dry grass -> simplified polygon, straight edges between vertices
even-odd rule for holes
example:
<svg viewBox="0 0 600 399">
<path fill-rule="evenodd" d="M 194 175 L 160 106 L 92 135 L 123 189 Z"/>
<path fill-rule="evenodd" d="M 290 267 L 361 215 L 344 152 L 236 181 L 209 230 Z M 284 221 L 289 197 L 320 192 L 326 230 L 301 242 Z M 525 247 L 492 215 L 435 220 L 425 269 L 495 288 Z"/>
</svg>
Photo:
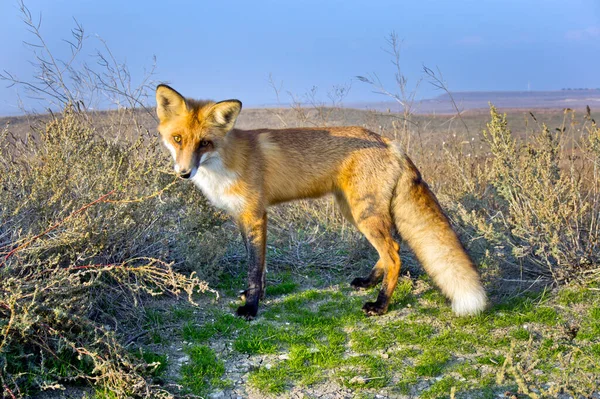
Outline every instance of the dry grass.
<svg viewBox="0 0 600 399">
<path fill-rule="evenodd" d="M 176 266 L 187 261 L 206 265 L 205 272 L 210 273 L 210 265 L 221 252 L 188 247 L 188 243 L 202 241 L 208 246 L 216 236 L 204 237 L 203 233 L 222 223 L 222 217 L 209 209 L 202 197 L 182 185 L 174 185 L 174 176 L 160 168 L 163 157 L 154 143 L 149 145 L 142 137 L 133 142 L 117 144 L 97 135 L 84 116 L 69 108 L 42 127 L 37 141 L 8 142 L 5 131 L 0 156 L 3 172 L 0 183 L 3 194 L 0 204 L 0 382 L 8 396 L 27 396 L 31 389 L 42 389 L 66 382 L 73 383 L 85 381 L 110 390 L 119 396 L 167 394 L 153 386 L 148 376 L 152 366 L 133 356 L 122 346 L 118 338 L 136 326 L 126 322 L 141 317 L 143 298 L 158 294 L 185 295 L 191 302 L 195 293 L 208 291 L 208 286 L 193 273 L 180 274 Z"/>
<path fill-rule="evenodd" d="M 529 133 L 526 139 L 514 137 L 507 125 L 506 117 L 491 106 L 491 119 L 483 133 L 486 151 L 479 156 L 463 157 L 462 162 L 451 156 L 456 166 L 455 173 L 463 177 L 453 188 L 454 201 L 458 202 L 463 225 L 472 231 L 472 235 L 486 241 L 484 248 L 492 253 L 505 270 L 510 269 L 512 275 L 528 279 L 542 278 L 558 283 L 576 279 L 586 279 L 589 274 L 597 273 L 600 249 L 600 198 L 599 153 L 595 144 L 600 130 L 589 114 L 581 122 L 572 111 L 565 111 L 569 124 L 552 130 L 543 123 Z"/>
</svg>

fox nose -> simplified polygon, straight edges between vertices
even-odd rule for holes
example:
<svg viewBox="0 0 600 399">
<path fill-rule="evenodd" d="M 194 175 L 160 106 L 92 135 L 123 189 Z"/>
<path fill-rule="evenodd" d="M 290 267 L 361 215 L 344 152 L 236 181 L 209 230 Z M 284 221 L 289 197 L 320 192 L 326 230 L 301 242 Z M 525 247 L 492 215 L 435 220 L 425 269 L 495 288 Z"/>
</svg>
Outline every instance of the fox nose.
<svg viewBox="0 0 600 399">
<path fill-rule="evenodd" d="M 188 179 L 191 175 L 191 170 L 187 169 L 186 170 L 182 170 L 179 172 L 179 176 L 184 179 Z"/>
</svg>

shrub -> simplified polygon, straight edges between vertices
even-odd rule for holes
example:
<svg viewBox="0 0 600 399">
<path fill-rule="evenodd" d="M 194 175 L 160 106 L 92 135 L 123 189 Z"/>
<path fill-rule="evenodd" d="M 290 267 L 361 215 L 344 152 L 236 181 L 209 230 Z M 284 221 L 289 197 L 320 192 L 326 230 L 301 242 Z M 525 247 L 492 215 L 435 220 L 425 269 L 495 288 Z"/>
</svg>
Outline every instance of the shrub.
<svg viewBox="0 0 600 399">
<path fill-rule="evenodd" d="M 157 151 L 156 139 L 141 136 L 113 141 L 96 133 L 88 117 L 68 106 L 63 114 L 55 116 L 40 130 L 25 141 L 10 139 L 7 129 L 3 132 L 0 161 L 3 172 L 0 176 L 0 299 L 0 383 L 11 396 L 27 396 L 31 389 L 44 389 L 63 382 L 86 381 L 108 389 L 119 397 L 132 396 L 168 395 L 153 387 L 148 377 L 149 365 L 126 351 L 118 339 L 128 319 L 135 318 L 139 302 L 149 295 L 185 293 L 192 302 L 192 293 L 208 291 L 208 286 L 194 274 L 182 275 L 172 268 L 174 264 L 182 264 L 198 256 L 189 253 L 188 243 L 202 240 L 208 245 L 218 238 L 218 229 L 205 239 L 202 235 L 223 222 L 222 216 L 210 209 L 196 189 L 175 182 L 162 153 Z M 220 254 L 204 255 L 204 263 L 210 265 Z"/>
<path fill-rule="evenodd" d="M 599 171 L 600 153 L 597 148 L 598 126 L 590 117 L 579 135 L 573 122 L 569 131 L 562 127 L 552 132 L 546 125 L 541 125 L 528 140 L 517 139 L 509 129 L 506 117 L 491 106 L 490 113 L 491 119 L 483 133 L 483 138 L 490 152 L 483 167 L 470 184 L 474 190 L 462 197 L 463 210 L 462 215 L 463 222 L 487 241 L 486 249 L 496 248 L 496 254 L 502 258 L 504 263 L 514 267 L 519 272 L 533 278 L 545 277 L 560 282 L 584 276 L 600 262 L 600 229 L 600 176 Z"/>
</svg>

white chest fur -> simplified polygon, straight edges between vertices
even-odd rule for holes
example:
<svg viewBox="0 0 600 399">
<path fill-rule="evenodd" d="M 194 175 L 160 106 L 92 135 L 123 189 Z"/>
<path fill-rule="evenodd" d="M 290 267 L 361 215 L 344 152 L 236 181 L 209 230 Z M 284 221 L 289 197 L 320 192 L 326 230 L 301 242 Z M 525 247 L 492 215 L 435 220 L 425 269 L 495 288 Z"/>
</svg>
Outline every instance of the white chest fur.
<svg viewBox="0 0 600 399">
<path fill-rule="evenodd" d="M 233 215 L 238 215 L 242 209 L 244 204 L 244 198 L 239 195 L 232 194 L 228 191 L 232 185 L 236 183 L 238 175 L 224 166 L 222 160 L 218 154 L 214 153 L 207 159 L 202 159 L 197 171 L 192 180 L 202 191 L 207 198 L 214 206 L 224 210 Z"/>
</svg>

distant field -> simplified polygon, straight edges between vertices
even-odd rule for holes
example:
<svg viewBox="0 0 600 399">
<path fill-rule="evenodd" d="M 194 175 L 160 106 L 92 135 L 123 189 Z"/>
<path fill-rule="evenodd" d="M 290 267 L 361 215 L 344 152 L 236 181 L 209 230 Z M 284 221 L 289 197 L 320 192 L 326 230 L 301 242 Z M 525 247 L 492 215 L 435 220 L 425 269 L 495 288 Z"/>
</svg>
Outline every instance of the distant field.
<svg viewBox="0 0 600 399">
<path fill-rule="evenodd" d="M 577 110 L 583 109 L 587 106 L 594 108 L 600 108 L 600 89 L 593 89 L 585 90 L 538 91 L 514 91 L 496 92 L 492 91 L 460 92 L 452 93 L 452 97 L 459 109 L 464 112 L 469 112 L 487 109 L 490 102 L 497 107 L 505 110 L 509 109 L 522 110 L 540 109 L 544 110 L 569 108 Z M 414 105 L 414 112 L 420 114 L 456 114 L 455 109 L 448 94 L 444 94 L 434 98 L 422 100 Z M 370 108 L 384 111 L 388 109 L 394 112 L 402 111 L 399 103 L 385 101 L 376 103 L 352 104 L 357 108 Z"/>
<path fill-rule="evenodd" d="M 235 127 L 242 129 L 276 128 L 323 125 L 360 125 L 386 135 L 392 135 L 393 128 L 392 124 L 402 121 L 403 116 L 391 107 L 390 112 L 379 110 L 387 103 L 373 103 L 371 109 L 346 108 L 326 108 L 319 110 L 308 107 L 303 110 L 301 116 L 297 110 L 286 108 L 244 108 Z M 489 111 L 485 102 L 484 108 L 462 112 L 462 121 L 454 114 L 418 114 L 412 116 L 411 131 L 424 139 L 437 141 L 442 137 L 454 132 L 477 138 L 489 120 Z M 515 135 L 523 136 L 528 126 L 532 128 L 536 121 L 531 117 L 531 113 L 552 128 L 559 127 L 566 121 L 563 108 L 508 107 L 498 106 L 499 110 L 507 113 L 509 125 Z M 10 132 L 16 137 L 24 137 L 31 131 L 30 127 L 48 119 L 49 115 L 30 115 L 26 116 L 0 117 L 0 126 L 4 128 L 8 123 Z M 102 133 L 119 136 L 130 126 L 114 120 L 118 118 L 118 111 L 107 111 L 96 113 L 101 118 L 95 118 L 95 127 Z M 148 112 L 141 109 L 138 113 L 138 123 L 151 133 L 156 133 L 156 122 L 153 109 Z M 592 107 L 592 117 L 598 120 L 600 116 L 600 101 L 597 108 Z M 585 113 L 585 104 L 573 108 L 580 117 Z M 326 115 L 317 115 L 321 112 Z"/>
</svg>

